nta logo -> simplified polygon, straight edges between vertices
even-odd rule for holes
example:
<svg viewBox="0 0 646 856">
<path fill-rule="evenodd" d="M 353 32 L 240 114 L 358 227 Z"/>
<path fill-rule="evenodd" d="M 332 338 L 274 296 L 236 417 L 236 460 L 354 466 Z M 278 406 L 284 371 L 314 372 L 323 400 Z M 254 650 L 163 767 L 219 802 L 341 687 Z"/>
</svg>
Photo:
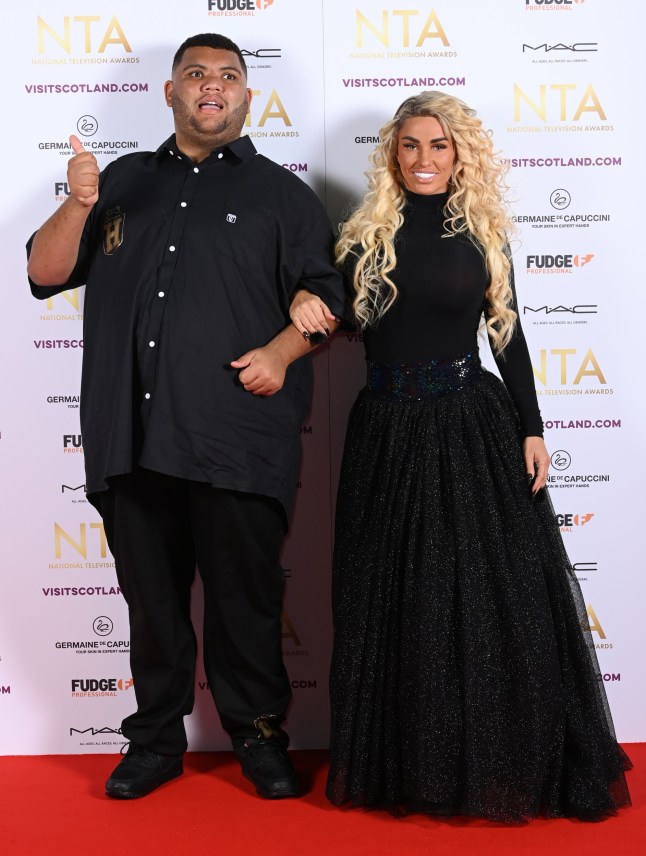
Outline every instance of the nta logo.
<svg viewBox="0 0 646 856">
<path fill-rule="evenodd" d="M 575 122 L 580 120 L 584 113 L 595 113 L 599 120 L 606 120 L 607 116 L 592 85 L 588 84 L 582 93 L 576 92 L 578 86 L 574 83 L 563 83 L 539 84 L 538 93 L 529 95 L 518 84 L 514 83 L 514 107 L 513 122 L 522 122 L 521 115 L 524 107 L 544 122 L 548 122 L 548 109 L 550 113 L 549 120 L 562 122 L 571 121 Z"/>
<path fill-rule="evenodd" d="M 37 28 L 38 54 L 47 54 L 47 46 L 53 43 L 59 45 L 65 53 L 71 56 L 74 50 L 86 54 L 94 53 L 94 47 L 100 37 L 97 53 L 102 54 L 109 45 L 120 45 L 125 52 L 131 53 L 132 49 L 115 14 L 106 26 L 101 23 L 101 17 L 97 15 L 79 15 L 75 16 L 64 16 L 61 24 L 57 24 L 57 30 L 40 16 L 37 17 Z"/>
<path fill-rule="evenodd" d="M 262 128 L 269 119 L 280 119 L 286 127 L 292 127 L 292 122 L 276 89 L 273 89 L 268 99 L 261 116 L 257 123 L 257 127 Z M 245 119 L 245 126 L 249 128 L 252 124 L 252 115 L 251 108 Z M 262 95 L 261 90 L 252 90 L 254 99 L 253 104 L 256 98 Z"/>
<path fill-rule="evenodd" d="M 393 46 L 408 47 L 422 47 L 425 41 L 432 39 L 439 39 L 443 46 L 450 46 L 449 41 L 436 12 L 432 10 L 424 22 L 420 26 L 419 10 L 402 9 L 388 10 L 381 10 L 381 19 L 379 23 L 376 12 L 374 22 L 358 8 L 355 12 L 356 30 L 356 48 L 365 48 L 364 40 L 367 33 L 374 36 L 379 43 L 388 49 Z M 411 45 L 411 33 L 413 41 Z"/>
<path fill-rule="evenodd" d="M 96 531 L 98 538 L 98 544 L 101 558 L 106 558 L 107 554 L 107 540 L 102 522 L 82 523 L 79 524 L 80 530 L 79 540 L 77 541 L 55 521 L 54 526 L 55 554 L 57 560 L 62 558 L 62 545 L 63 540 L 85 559 L 88 559 L 88 545 L 87 540 L 88 529 Z"/>
<path fill-rule="evenodd" d="M 606 386 L 607 382 L 593 351 L 590 347 L 584 355 L 572 381 L 572 385 L 578 385 L 584 377 L 595 377 L 599 384 Z M 577 350 L 573 348 L 553 348 L 549 350 L 549 356 L 558 358 L 559 374 L 559 385 L 568 385 L 568 357 L 577 355 Z M 533 367 L 534 375 L 541 384 L 547 385 L 548 379 L 548 350 L 543 348 L 540 352 L 540 368 Z M 550 360 L 550 365 L 555 361 Z"/>
</svg>

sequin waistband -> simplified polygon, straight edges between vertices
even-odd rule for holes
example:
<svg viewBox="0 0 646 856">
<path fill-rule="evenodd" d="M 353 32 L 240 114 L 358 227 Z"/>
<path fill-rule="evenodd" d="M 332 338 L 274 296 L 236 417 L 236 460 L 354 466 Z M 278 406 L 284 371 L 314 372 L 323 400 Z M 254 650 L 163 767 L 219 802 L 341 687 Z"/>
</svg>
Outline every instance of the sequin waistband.
<svg viewBox="0 0 646 856">
<path fill-rule="evenodd" d="M 453 358 L 437 359 L 422 363 L 396 365 L 368 362 L 367 388 L 375 397 L 393 400 L 422 400 L 455 392 L 477 381 L 482 375 L 483 371 L 478 353 L 470 352 Z"/>
</svg>

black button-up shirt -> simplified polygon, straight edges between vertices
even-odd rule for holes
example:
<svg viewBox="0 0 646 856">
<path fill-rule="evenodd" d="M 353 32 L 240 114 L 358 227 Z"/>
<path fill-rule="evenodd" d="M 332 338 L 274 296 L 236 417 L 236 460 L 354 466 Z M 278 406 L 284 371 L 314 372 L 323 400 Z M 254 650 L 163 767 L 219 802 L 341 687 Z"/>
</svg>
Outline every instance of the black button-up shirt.
<svg viewBox="0 0 646 856">
<path fill-rule="evenodd" d="M 138 465 L 169 475 L 210 483 L 216 487 L 256 493 L 277 498 L 289 514 L 294 494 L 300 457 L 299 429 L 311 399 L 311 364 L 307 357 L 289 365 L 283 390 L 267 398 L 245 392 L 229 364 L 249 350 L 266 344 L 289 324 L 288 306 L 297 287 L 319 295 L 337 316 L 346 316 L 341 276 L 333 265 L 333 240 L 326 213 L 312 190 L 288 171 L 257 153 L 248 136 L 217 149 L 199 165 L 180 152 L 173 136 L 155 152 L 129 154 L 110 163 L 100 176 L 99 199 L 86 222 L 76 267 L 65 284 L 47 287 L 32 285 L 32 294 L 41 299 L 86 283 L 81 417 L 88 495 L 105 490 L 108 477 L 129 472 Z"/>
</svg>

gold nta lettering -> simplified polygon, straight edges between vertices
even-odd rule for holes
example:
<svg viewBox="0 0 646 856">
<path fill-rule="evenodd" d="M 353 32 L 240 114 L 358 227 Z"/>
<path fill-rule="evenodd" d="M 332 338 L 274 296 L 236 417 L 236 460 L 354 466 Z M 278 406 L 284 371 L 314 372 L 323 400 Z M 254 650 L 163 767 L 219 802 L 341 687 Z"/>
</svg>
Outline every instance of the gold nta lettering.
<svg viewBox="0 0 646 856">
<path fill-rule="evenodd" d="M 370 32 L 385 47 L 390 47 L 390 16 L 401 19 L 402 47 L 411 47 L 411 18 L 419 15 L 419 10 L 385 10 L 381 12 L 381 25 L 373 24 L 364 13 L 357 9 L 355 13 L 356 29 L 356 43 L 358 48 L 364 48 L 364 31 Z M 427 39 L 439 39 L 445 47 L 450 44 L 436 12 L 432 9 L 429 15 L 420 31 L 414 46 L 421 47 Z"/>
</svg>

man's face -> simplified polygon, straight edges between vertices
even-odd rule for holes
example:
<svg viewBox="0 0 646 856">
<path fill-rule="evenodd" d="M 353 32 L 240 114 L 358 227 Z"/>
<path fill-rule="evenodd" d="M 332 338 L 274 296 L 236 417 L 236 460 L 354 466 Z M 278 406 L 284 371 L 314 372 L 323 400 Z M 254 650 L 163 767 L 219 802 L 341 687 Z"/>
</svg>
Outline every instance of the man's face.
<svg viewBox="0 0 646 856">
<path fill-rule="evenodd" d="M 172 79 L 165 84 L 166 101 L 173 111 L 177 141 L 190 156 L 195 151 L 207 151 L 237 139 L 240 135 L 252 96 L 251 90 L 246 88 L 246 77 L 236 54 L 227 50 L 204 47 L 192 47 L 187 49 L 172 75 Z"/>
</svg>

